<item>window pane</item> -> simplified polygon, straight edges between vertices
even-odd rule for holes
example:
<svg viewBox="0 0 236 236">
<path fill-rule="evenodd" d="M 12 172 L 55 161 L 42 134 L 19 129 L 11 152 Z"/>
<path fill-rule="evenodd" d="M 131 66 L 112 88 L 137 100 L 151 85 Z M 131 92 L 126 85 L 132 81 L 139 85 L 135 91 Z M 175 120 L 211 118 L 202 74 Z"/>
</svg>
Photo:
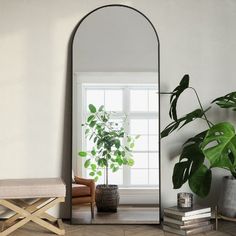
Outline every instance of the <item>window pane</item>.
<svg viewBox="0 0 236 236">
<path fill-rule="evenodd" d="M 111 123 L 112 121 L 111 126 L 116 130 L 118 130 L 122 128 L 123 126 L 124 128 L 124 123 L 122 119 L 111 119 Z"/>
<path fill-rule="evenodd" d="M 108 111 L 122 111 L 123 103 L 123 90 L 117 90 L 113 89 L 115 90 L 105 90 L 105 109 Z"/>
<path fill-rule="evenodd" d="M 109 176 L 108 178 L 109 184 L 115 184 L 119 185 L 123 184 L 123 169 L 119 169 L 118 171 L 113 173 L 112 170 L 109 170 L 108 176 Z"/>
<path fill-rule="evenodd" d="M 149 136 L 149 151 L 157 151 L 158 147 L 158 139 L 156 135 L 155 136 L 153 135 L 151 136 Z"/>
<path fill-rule="evenodd" d="M 157 90 L 149 90 L 148 94 L 149 96 L 149 111 L 156 112 L 158 111 L 158 97 Z"/>
<path fill-rule="evenodd" d="M 133 150 L 136 151 L 147 151 L 148 149 L 148 136 L 145 136 L 143 135 L 141 136 L 137 139 L 135 141 L 135 146 Z"/>
<path fill-rule="evenodd" d="M 90 105 L 88 104 L 93 104 L 97 109 L 102 105 L 104 105 L 104 90 L 100 90 L 91 89 L 87 90 L 86 95 L 87 102 L 86 107 L 87 111 L 89 111 L 88 106 Z"/>
<path fill-rule="evenodd" d="M 130 133 L 133 134 L 137 134 L 135 135 L 142 134 L 148 134 L 148 120 L 142 119 L 131 119 L 130 122 Z"/>
<path fill-rule="evenodd" d="M 149 153 L 149 164 L 150 168 L 159 168 L 159 166 L 158 153 Z"/>
<path fill-rule="evenodd" d="M 131 184 L 136 185 L 144 185 L 148 184 L 148 170 L 146 169 L 147 170 L 137 169 L 131 169 Z"/>
<path fill-rule="evenodd" d="M 148 91 L 146 90 L 130 90 L 130 107 L 131 111 L 148 111 Z"/>
<path fill-rule="evenodd" d="M 92 149 L 95 145 L 92 138 L 90 141 L 88 137 L 86 140 L 86 149 L 87 151 L 91 151 Z"/>
<path fill-rule="evenodd" d="M 158 124 L 158 119 L 150 119 L 149 122 L 149 134 L 153 134 L 157 135 L 158 133 L 158 128 L 157 130 Z"/>
<path fill-rule="evenodd" d="M 149 170 L 149 184 L 154 185 L 159 185 L 159 170 L 157 169 L 153 169 L 155 170 Z"/>
<path fill-rule="evenodd" d="M 130 168 L 148 168 L 148 153 L 133 153 L 133 158 L 135 162 L 135 164 Z"/>
</svg>

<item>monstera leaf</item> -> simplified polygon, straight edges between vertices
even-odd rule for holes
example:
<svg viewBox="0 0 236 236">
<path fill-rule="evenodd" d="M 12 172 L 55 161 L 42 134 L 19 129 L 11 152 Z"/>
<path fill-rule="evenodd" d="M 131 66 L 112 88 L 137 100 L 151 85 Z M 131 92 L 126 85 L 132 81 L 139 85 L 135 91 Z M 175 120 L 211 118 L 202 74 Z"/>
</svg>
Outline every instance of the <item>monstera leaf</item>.
<svg viewBox="0 0 236 236">
<path fill-rule="evenodd" d="M 177 120 L 170 123 L 161 133 L 161 138 L 163 138 L 167 136 L 171 133 L 178 128 L 180 129 L 181 128 L 185 125 L 191 122 L 197 118 L 201 118 L 208 109 L 204 111 L 201 110 L 201 109 L 197 109 L 192 112 L 187 114 L 183 117 L 178 119 Z"/>
<path fill-rule="evenodd" d="M 205 158 L 203 153 L 200 147 L 201 143 L 203 140 L 205 136 L 207 131 L 205 131 L 188 140 L 185 144 L 178 163 L 176 163 L 174 169 L 172 177 L 172 181 L 173 183 L 174 189 L 177 189 L 181 187 L 190 177 L 194 175 L 194 174 L 200 167 L 203 163 Z"/>
<path fill-rule="evenodd" d="M 189 179 L 189 185 L 192 191 L 199 196 L 203 198 L 207 196 L 209 194 L 211 185 L 212 178 L 212 174 L 211 169 L 208 169 L 203 163 L 193 174 Z"/>
<path fill-rule="evenodd" d="M 170 118 L 175 120 L 176 122 L 177 120 L 177 110 L 176 112 L 177 102 L 179 97 L 184 90 L 189 87 L 189 75 L 186 74 L 182 79 L 180 82 L 180 84 L 174 89 L 170 98 L 170 109 L 169 114 Z"/>
<path fill-rule="evenodd" d="M 212 168 L 213 167 L 217 167 L 226 168 L 230 170 L 230 171 L 234 171 L 234 170 L 236 166 L 236 137 L 235 130 L 233 125 L 227 122 L 223 122 L 215 125 L 211 127 L 208 131 L 204 140 L 203 139 L 202 149 L 204 154 L 209 161 Z"/>
<path fill-rule="evenodd" d="M 236 112 L 236 92 L 231 92 L 233 93 L 230 93 L 224 96 L 217 98 L 211 102 L 214 103 L 214 102 L 222 108 L 232 108 L 234 112 L 235 110 Z"/>
</svg>

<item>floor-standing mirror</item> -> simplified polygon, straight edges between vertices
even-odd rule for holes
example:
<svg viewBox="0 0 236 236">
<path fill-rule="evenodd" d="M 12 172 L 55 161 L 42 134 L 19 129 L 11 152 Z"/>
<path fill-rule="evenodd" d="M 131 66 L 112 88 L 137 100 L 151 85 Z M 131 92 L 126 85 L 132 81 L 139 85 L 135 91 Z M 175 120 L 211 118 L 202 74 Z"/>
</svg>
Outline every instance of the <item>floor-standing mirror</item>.
<svg viewBox="0 0 236 236">
<path fill-rule="evenodd" d="M 73 42 L 73 143 L 72 170 L 72 223 L 77 224 L 159 224 L 159 185 L 160 181 L 159 158 L 159 104 L 158 100 L 159 80 L 159 43 L 156 31 L 147 17 L 137 10 L 123 5 L 107 5 L 99 8 L 91 12 L 80 21 L 74 35 Z"/>
</svg>

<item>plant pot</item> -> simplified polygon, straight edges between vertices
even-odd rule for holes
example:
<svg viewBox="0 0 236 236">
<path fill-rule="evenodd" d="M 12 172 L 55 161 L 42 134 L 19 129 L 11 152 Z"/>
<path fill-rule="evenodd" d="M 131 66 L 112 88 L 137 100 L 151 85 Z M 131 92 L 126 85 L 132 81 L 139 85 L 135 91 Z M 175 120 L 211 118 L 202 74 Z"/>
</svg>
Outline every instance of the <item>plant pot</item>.
<svg viewBox="0 0 236 236">
<path fill-rule="evenodd" d="M 117 208 L 119 204 L 119 198 L 118 186 L 116 185 L 97 185 L 96 188 L 95 197 L 97 209 L 98 212 L 117 212 Z"/>
<path fill-rule="evenodd" d="M 218 202 L 219 208 L 219 213 L 227 217 L 236 218 L 236 179 L 232 176 L 225 176 L 223 179 L 222 184 L 222 188 L 220 193 L 219 204 Z"/>
</svg>

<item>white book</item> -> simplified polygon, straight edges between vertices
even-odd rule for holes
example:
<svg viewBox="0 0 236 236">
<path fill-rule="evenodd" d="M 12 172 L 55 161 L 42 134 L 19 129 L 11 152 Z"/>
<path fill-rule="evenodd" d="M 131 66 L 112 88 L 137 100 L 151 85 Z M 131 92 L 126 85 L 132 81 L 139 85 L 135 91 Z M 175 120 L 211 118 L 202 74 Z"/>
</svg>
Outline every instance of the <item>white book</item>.
<svg viewBox="0 0 236 236">
<path fill-rule="evenodd" d="M 198 215 L 182 216 L 177 215 L 166 213 L 165 215 L 170 218 L 176 219 L 182 221 L 186 221 L 191 220 L 204 218 L 211 217 L 211 212 L 207 212 L 209 213 L 198 214 Z"/>
<path fill-rule="evenodd" d="M 163 222 L 165 223 L 163 224 L 173 228 L 177 229 L 181 229 L 185 230 L 197 228 L 209 225 L 210 224 L 210 220 L 206 220 L 208 221 L 202 221 L 190 224 L 184 225 L 180 225 L 172 223 L 167 222 Z"/>
<path fill-rule="evenodd" d="M 191 224 L 200 222 L 209 220 L 212 218 L 208 217 L 204 218 L 196 219 L 185 221 L 180 220 L 176 219 L 166 216 L 164 216 L 164 223 L 166 222 L 171 223 L 182 226 L 183 225 L 189 225 Z"/>
<path fill-rule="evenodd" d="M 163 228 L 163 230 L 169 232 L 174 233 L 176 234 L 185 236 L 186 235 L 191 235 L 200 233 L 212 230 L 213 229 L 213 225 L 211 224 L 209 225 L 197 228 L 187 230 L 177 229 L 164 225 Z"/>
<path fill-rule="evenodd" d="M 176 207 L 178 206 L 174 206 L 172 207 L 166 208 L 164 209 L 164 213 L 168 213 L 177 215 L 182 216 L 190 216 L 204 213 L 211 212 L 211 208 L 209 207 L 205 207 L 205 208 L 198 206 L 194 206 L 194 207 L 189 209 L 188 207 L 187 209 L 181 208 Z"/>
</svg>

